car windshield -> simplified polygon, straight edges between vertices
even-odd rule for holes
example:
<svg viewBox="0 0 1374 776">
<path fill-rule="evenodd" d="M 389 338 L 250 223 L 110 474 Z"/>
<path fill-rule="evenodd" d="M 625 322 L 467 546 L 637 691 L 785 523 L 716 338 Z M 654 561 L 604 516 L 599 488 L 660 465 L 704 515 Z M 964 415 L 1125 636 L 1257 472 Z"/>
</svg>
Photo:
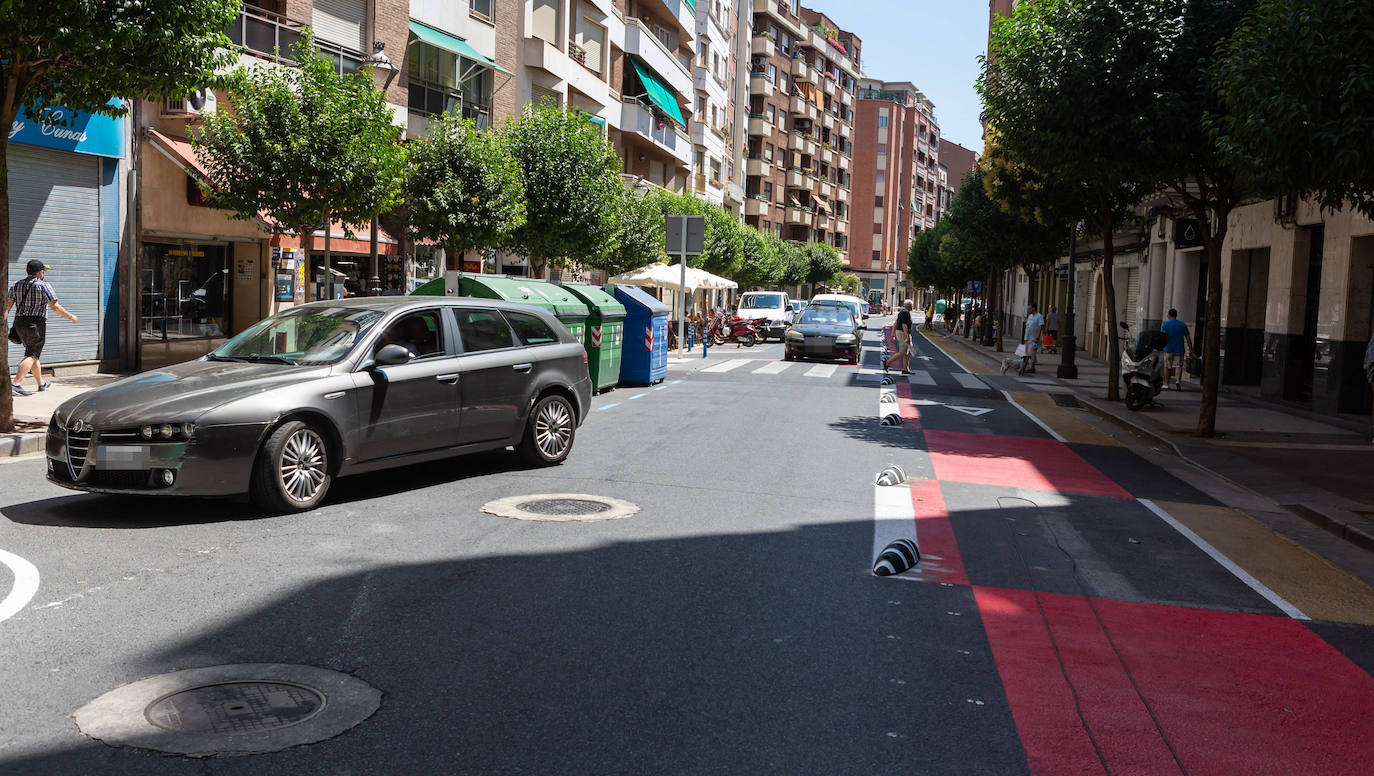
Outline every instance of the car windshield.
<svg viewBox="0 0 1374 776">
<path fill-rule="evenodd" d="M 818 306 L 841 307 L 848 310 L 856 319 L 862 314 L 857 303 L 833 299 L 819 300 L 812 303 L 812 306 Z"/>
<path fill-rule="evenodd" d="M 377 321 L 383 317 L 385 312 L 367 308 L 302 306 L 291 309 L 265 319 L 222 345 L 210 354 L 211 360 L 220 360 L 309 365 L 331 364 L 343 358 Z"/>
<path fill-rule="evenodd" d="M 740 308 L 777 308 L 782 307 L 782 302 L 783 296 L 779 293 L 748 293 L 741 296 Z"/>
<path fill-rule="evenodd" d="M 800 320 L 801 324 L 853 325 L 853 319 L 848 309 L 838 305 L 832 306 L 812 306 L 803 311 Z"/>
</svg>

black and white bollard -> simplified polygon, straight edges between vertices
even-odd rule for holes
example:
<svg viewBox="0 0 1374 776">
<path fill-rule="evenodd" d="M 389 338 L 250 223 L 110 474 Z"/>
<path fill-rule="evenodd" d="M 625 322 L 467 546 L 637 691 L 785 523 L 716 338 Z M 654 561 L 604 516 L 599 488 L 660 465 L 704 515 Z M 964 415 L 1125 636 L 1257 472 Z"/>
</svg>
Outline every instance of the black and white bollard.
<svg viewBox="0 0 1374 776">
<path fill-rule="evenodd" d="M 878 576 L 888 576 L 900 574 L 913 568 L 920 562 L 920 555 L 918 547 L 913 540 L 904 538 L 889 543 L 883 550 L 873 568 L 873 573 Z"/>
<path fill-rule="evenodd" d="M 880 486 L 891 486 L 901 484 L 907 480 L 907 475 L 901 467 L 895 464 L 886 467 L 877 475 L 876 484 Z"/>
</svg>

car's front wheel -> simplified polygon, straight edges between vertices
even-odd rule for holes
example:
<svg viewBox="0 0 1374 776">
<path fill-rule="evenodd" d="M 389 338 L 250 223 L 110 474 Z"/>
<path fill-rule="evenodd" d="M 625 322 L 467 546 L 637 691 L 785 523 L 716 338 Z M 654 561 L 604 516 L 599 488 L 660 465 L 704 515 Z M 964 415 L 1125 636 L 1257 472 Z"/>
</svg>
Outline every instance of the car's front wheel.
<svg viewBox="0 0 1374 776">
<path fill-rule="evenodd" d="M 276 428 L 264 444 L 256 461 L 251 490 L 252 499 L 260 507 L 271 512 L 295 512 L 313 509 L 323 500 L 329 489 L 332 479 L 330 472 L 329 448 L 322 434 L 309 424 L 301 421 L 289 421 Z"/>
<path fill-rule="evenodd" d="M 536 403 L 527 422 L 527 426 L 521 442 L 516 449 L 521 456 L 531 463 L 544 466 L 558 464 L 567 458 L 573 445 L 576 429 L 576 416 L 572 405 L 565 397 L 556 394 L 545 397 Z"/>
</svg>

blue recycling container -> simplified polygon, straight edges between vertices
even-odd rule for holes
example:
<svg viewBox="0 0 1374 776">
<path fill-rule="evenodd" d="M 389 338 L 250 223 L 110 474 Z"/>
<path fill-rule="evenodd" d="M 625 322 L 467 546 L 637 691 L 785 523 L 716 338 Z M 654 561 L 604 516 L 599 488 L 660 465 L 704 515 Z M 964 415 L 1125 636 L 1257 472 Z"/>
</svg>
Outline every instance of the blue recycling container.
<svg viewBox="0 0 1374 776">
<path fill-rule="evenodd" d="M 667 373 L 668 323 L 669 307 L 637 287 L 609 285 L 605 287 L 625 308 L 624 335 L 619 382 L 624 385 L 648 385 L 664 381 Z"/>
</svg>

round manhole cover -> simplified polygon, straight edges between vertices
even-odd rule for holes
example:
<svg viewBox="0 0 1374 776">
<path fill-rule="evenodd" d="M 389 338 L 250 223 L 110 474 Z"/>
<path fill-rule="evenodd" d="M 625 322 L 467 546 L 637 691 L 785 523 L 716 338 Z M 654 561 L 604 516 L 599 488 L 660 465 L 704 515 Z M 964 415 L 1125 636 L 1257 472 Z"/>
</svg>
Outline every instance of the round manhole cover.
<svg viewBox="0 0 1374 776">
<path fill-rule="evenodd" d="M 517 508 L 524 511 L 542 515 L 567 516 L 577 516 L 592 515 L 608 511 L 613 507 L 608 502 L 586 499 L 557 498 L 553 499 L 541 499 L 526 501 L 518 504 Z"/>
<path fill-rule="evenodd" d="M 310 666 L 279 664 L 243 664 L 190 669 L 146 678 L 107 692 L 76 711 L 73 718 L 84 735 L 113 746 L 200 757 L 266 753 L 334 738 L 369 718 L 380 707 L 381 693 L 361 680 L 346 674 Z"/>
<path fill-rule="evenodd" d="M 307 720 L 324 708 L 325 700 L 321 694 L 304 686 L 274 682 L 236 682 L 194 688 L 178 692 L 162 698 L 148 706 L 145 715 L 150 723 L 166 730 L 190 733 L 225 733 L 286 727 Z"/>
<path fill-rule="evenodd" d="M 565 494 L 559 493 L 518 496 L 499 499 L 485 504 L 482 509 L 486 513 L 509 518 L 536 521 L 594 521 L 618 519 L 636 514 L 640 509 L 635 504 L 619 499 L 582 494 Z"/>
</svg>

